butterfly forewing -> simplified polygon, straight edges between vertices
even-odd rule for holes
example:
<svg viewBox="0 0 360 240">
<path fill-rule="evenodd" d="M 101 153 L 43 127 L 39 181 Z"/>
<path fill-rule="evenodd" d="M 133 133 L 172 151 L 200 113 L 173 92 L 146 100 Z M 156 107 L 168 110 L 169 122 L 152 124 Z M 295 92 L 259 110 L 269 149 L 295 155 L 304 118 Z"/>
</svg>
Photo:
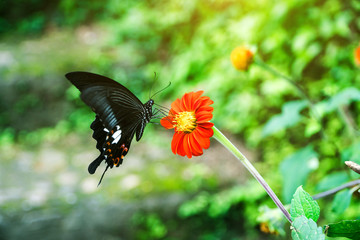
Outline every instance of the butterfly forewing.
<svg viewBox="0 0 360 240">
<path fill-rule="evenodd" d="M 90 164 L 88 169 L 89 173 L 93 174 L 104 159 L 109 167 L 118 166 L 122 163 L 123 159 L 129 150 L 135 132 L 137 141 L 139 141 L 146 125 L 150 120 L 152 116 L 152 107 L 153 101 L 149 100 L 145 105 L 132 93 L 122 85 L 109 78 L 96 74 L 85 72 L 72 72 L 65 75 L 81 92 L 81 99 L 96 113 L 96 117 L 94 121 L 90 126 L 93 131 L 93 137 L 97 142 L 96 146 L 100 152 L 100 156 Z"/>
</svg>

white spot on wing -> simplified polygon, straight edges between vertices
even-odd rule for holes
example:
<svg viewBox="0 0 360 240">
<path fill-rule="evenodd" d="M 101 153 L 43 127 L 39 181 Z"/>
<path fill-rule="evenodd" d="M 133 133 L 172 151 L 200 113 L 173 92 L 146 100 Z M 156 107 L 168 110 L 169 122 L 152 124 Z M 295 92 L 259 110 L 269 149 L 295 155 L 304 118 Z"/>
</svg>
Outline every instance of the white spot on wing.
<svg viewBox="0 0 360 240">
<path fill-rule="evenodd" d="M 112 136 L 114 139 L 112 143 L 113 144 L 117 144 L 121 138 L 121 135 L 122 131 L 121 130 L 117 130 Z"/>
<path fill-rule="evenodd" d="M 106 128 L 102 129 L 106 132 L 108 132 L 110 131 Z"/>
</svg>

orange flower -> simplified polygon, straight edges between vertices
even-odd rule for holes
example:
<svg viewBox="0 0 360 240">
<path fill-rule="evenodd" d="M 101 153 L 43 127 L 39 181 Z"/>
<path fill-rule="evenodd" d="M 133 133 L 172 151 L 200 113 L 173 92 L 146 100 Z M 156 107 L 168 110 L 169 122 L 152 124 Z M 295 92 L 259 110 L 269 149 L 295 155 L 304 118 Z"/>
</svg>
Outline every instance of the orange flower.
<svg viewBox="0 0 360 240">
<path fill-rule="evenodd" d="M 354 52 L 354 56 L 355 62 L 359 67 L 360 65 L 360 46 L 356 48 Z"/>
<path fill-rule="evenodd" d="M 190 158 L 193 156 L 199 156 L 203 154 L 203 149 L 209 148 L 210 144 L 210 139 L 213 135 L 213 123 L 209 122 L 212 118 L 213 107 L 209 106 L 214 103 L 208 96 L 201 96 L 204 91 L 186 93 L 181 99 L 176 99 L 172 104 L 168 116 L 162 118 L 160 122 L 163 127 L 170 129 L 174 128 L 175 132 L 172 141 L 171 146 L 173 153 Z"/>
<path fill-rule="evenodd" d="M 230 58 L 233 65 L 237 70 L 247 70 L 248 68 L 251 64 L 253 60 L 253 54 L 248 48 L 241 46 L 240 47 L 236 47 L 231 53 Z"/>
</svg>

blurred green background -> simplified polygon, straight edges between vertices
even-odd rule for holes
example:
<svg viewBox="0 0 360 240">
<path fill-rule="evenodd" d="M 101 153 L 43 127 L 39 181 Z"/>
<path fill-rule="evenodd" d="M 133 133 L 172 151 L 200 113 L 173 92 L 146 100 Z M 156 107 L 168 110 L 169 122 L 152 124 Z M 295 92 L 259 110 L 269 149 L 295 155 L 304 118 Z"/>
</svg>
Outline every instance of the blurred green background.
<svg viewBox="0 0 360 240">
<path fill-rule="evenodd" d="M 95 115 L 79 98 L 79 92 L 63 77 L 66 72 L 82 70 L 101 74 L 117 80 L 134 92 L 144 102 L 148 100 L 150 88 L 159 89 L 172 82 L 172 86 L 156 96 L 154 101 L 166 106 L 186 92 L 203 89 L 214 101 L 214 122 L 254 164 L 285 204 L 289 203 L 292 195 L 300 184 L 313 195 L 359 177 L 347 169 L 343 162 L 347 160 L 359 162 L 360 84 L 359 68 L 355 65 L 353 53 L 359 43 L 360 23 L 360 3 L 356 0 L 281 0 L 277 1 L 193 0 L 144 1 L 136 0 L 77 1 L 67 0 L 1 0 L 0 8 L 0 239 L 288 239 L 288 225 L 276 220 L 280 213 L 272 210 L 275 206 L 260 187 L 229 152 L 214 141 L 203 156 L 190 159 L 172 155 L 170 147 L 172 133 L 158 125 L 149 124 L 140 143 L 134 143 L 122 166 L 108 171 L 101 185 L 96 187 L 103 168 L 93 175 L 88 175 L 87 166 L 98 154 L 90 127 Z M 301 85 L 312 101 L 316 110 L 316 117 L 292 85 L 255 64 L 246 72 L 235 71 L 230 62 L 230 51 L 240 45 L 246 45 L 262 60 Z M 321 211 L 319 226 L 345 219 L 358 219 L 360 215 L 358 192 L 344 197 L 330 196 L 319 200 Z M 266 234 L 268 228 L 277 230 L 281 235 Z M 154 71 L 159 77 L 154 83 Z"/>
</svg>

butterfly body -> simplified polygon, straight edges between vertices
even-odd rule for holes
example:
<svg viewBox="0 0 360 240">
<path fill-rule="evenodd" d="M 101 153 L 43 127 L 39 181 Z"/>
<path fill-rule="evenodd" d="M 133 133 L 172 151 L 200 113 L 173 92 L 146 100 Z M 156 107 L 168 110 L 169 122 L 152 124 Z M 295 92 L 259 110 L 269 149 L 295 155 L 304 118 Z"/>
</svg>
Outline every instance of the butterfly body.
<svg viewBox="0 0 360 240">
<path fill-rule="evenodd" d="M 109 78 L 96 74 L 85 72 L 72 72 L 65 75 L 67 79 L 81 91 L 81 99 L 96 113 L 96 117 L 90 127 L 93 131 L 93 138 L 97 141 L 96 148 L 100 151 L 100 155 L 90 164 L 88 170 L 92 175 L 103 160 L 107 163 L 106 171 L 108 167 L 119 166 L 128 152 L 134 135 L 136 135 L 136 140 L 139 141 L 143 134 L 146 125 L 150 122 L 154 115 L 152 108 L 154 101 L 151 99 L 144 104 L 130 91 L 125 87 L 119 83 Z"/>
</svg>

